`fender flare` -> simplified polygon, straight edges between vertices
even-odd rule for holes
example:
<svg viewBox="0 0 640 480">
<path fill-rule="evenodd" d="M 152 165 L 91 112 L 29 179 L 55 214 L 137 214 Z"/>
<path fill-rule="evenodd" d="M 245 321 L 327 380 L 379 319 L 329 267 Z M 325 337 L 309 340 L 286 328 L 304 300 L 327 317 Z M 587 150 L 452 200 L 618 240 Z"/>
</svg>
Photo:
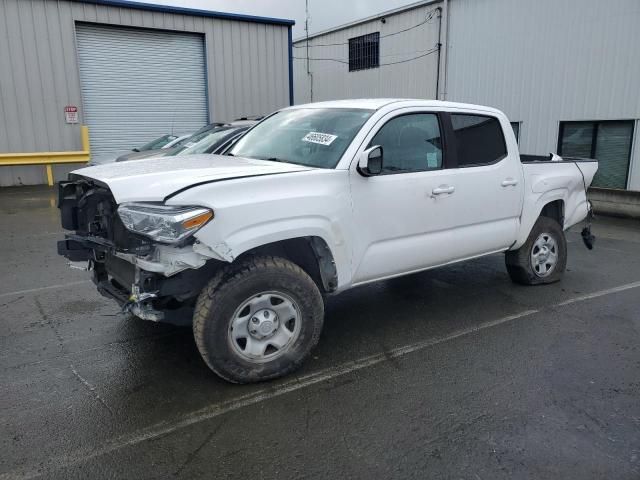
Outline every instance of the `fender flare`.
<svg viewBox="0 0 640 480">
<path fill-rule="evenodd" d="M 349 269 L 349 257 L 345 242 L 336 224 L 330 222 L 327 218 L 319 216 L 305 216 L 258 223 L 244 227 L 227 235 L 223 244 L 212 245 L 208 247 L 223 260 L 230 263 L 242 255 L 257 248 L 289 240 L 306 239 L 315 256 L 324 286 L 327 291 L 333 291 L 348 281 Z"/>
<path fill-rule="evenodd" d="M 557 189 L 546 192 L 540 195 L 532 206 L 531 208 L 525 208 L 521 217 L 520 230 L 517 238 L 515 242 L 509 250 L 515 250 L 521 247 L 526 241 L 535 223 L 540 216 L 545 206 L 553 202 L 560 200 L 566 206 L 568 191 L 565 187 L 562 189 Z M 561 226 L 564 231 L 564 225 Z"/>
</svg>

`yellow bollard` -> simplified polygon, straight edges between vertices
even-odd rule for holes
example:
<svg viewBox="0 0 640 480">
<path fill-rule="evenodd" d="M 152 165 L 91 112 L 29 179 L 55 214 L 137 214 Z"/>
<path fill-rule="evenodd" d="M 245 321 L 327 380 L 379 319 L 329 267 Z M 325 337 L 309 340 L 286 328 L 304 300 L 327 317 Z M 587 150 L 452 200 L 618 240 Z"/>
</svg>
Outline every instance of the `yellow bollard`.
<svg viewBox="0 0 640 480">
<path fill-rule="evenodd" d="M 83 125 L 82 127 L 81 125 L 81 138 L 82 150 L 88 154 L 90 157 L 90 148 L 89 135 L 89 131 L 87 126 Z"/>
<path fill-rule="evenodd" d="M 46 152 L 24 153 L 0 153 L 0 167 L 5 166 L 44 165 L 46 170 L 47 183 L 50 187 L 54 185 L 54 178 L 52 166 L 57 164 L 86 163 L 91 159 L 90 148 L 89 131 L 87 126 L 81 126 L 81 135 L 82 151 Z"/>
<path fill-rule="evenodd" d="M 52 169 L 52 165 L 51 164 L 47 164 L 46 166 L 46 170 L 48 186 L 52 186 L 54 185 L 54 181 Z"/>
</svg>

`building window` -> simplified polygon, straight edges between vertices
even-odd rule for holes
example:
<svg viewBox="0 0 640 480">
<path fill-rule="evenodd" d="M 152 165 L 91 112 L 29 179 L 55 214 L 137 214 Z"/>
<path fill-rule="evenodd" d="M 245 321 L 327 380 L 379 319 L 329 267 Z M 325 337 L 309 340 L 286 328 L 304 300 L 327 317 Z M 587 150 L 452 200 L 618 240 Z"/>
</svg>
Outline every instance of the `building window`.
<svg viewBox="0 0 640 480">
<path fill-rule="evenodd" d="M 380 36 L 379 32 L 369 34 L 349 39 L 349 71 L 355 71 L 379 67 L 379 40 Z"/>
<path fill-rule="evenodd" d="M 465 167 L 485 165 L 499 161 L 507 155 L 507 151 L 501 126 L 496 118 L 487 116 L 460 114 L 451 114 L 451 121 L 455 136 L 457 152 L 457 163 L 459 167 Z"/>
<path fill-rule="evenodd" d="M 510 124 L 513 130 L 514 134 L 516 138 L 517 143 L 519 144 L 519 138 L 520 126 L 520 122 L 510 122 Z"/>
<path fill-rule="evenodd" d="M 571 157 L 596 158 L 599 163 L 598 170 L 592 183 L 594 187 L 625 189 L 627 184 L 633 134 L 633 121 L 591 121 L 587 122 L 560 122 L 558 149 L 558 154 Z"/>
</svg>

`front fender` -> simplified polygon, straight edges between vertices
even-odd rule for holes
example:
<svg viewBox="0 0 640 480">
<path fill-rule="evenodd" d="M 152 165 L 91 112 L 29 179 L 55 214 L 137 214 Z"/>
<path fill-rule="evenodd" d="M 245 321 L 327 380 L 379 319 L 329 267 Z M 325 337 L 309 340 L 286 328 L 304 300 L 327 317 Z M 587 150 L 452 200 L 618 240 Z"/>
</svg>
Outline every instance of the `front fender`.
<svg viewBox="0 0 640 480">
<path fill-rule="evenodd" d="M 214 218 L 194 235 L 197 241 L 193 248 L 205 252 L 210 257 L 232 262 L 242 254 L 257 247 L 280 241 L 306 237 L 320 237 L 331 251 L 336 266 L 339 286 L 348 283 L 350 268 L 350 240 L 352 236 L 348 230 L 352 224 L 351 202 L 349 193 L 348 172 L 328 169 L 317 169 L 309 171 L 278 175 L 268 175 L 197 185 L 170 199 L 172 205 L 197 205 L 211 208 L 214 212 Z"/>
<path fill-rule="evenodd" d="M 265 221 L 246 225 L 239 229 L 224 235 L 224 241 L 219 241 L 214 228 L 208 229 L 206 227 L 195 235 L 198 241 L 214 252 L 215 256 L 227 262 L 232 262 L 242 254 L 255 248 L 280 241 L 308 237 L 319 237 L 326 243 L 334 259 L 338 277 L 338 285 L 343 285 L 348 279 L 349 269 L 345 267 L 349 265 L 348 249 L 343 234 L 337 224 L 322 216 L 302 216 Z"/>
</svg>

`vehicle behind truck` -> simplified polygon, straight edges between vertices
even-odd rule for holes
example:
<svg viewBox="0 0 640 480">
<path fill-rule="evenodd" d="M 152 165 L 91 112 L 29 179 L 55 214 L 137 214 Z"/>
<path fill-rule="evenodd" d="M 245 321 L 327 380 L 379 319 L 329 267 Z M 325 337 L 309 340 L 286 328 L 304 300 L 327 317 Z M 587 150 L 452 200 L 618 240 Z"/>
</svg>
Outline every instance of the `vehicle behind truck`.
<svg viewBox="0 0 640 480">
<path fill-rule="evenodd" d="M 58 245 L 59 253 L 72 261 L 86 262 L 99 292 L 117 301 L 123 309 L 145 320 L 191 323 L 198 349 L 209 368 L 228 381 L 242 383 L 273 379 L 297 369 L 319 341 L 327 297 L 361 285 L 504 251 L 506 270 L 513 281 L 530 286 L 560 281 L 568 258 L 564 231 L 587 217 L 590 207 L 585 194 L 597 169 L 596 160 L 550 158 L 522 161 L 507 116 L 494 108 L 437 101 L 390 99 L 361 99 L 310 104 L 286 108 L 269 116 L 242 136 L 224 155 L 192 155 L 177 163 L 171 157 L 85 168 L 71 173 L 69 181 L 59 183 L 59 204 L 64 229 L 71 231 Z"/>
</svg>

